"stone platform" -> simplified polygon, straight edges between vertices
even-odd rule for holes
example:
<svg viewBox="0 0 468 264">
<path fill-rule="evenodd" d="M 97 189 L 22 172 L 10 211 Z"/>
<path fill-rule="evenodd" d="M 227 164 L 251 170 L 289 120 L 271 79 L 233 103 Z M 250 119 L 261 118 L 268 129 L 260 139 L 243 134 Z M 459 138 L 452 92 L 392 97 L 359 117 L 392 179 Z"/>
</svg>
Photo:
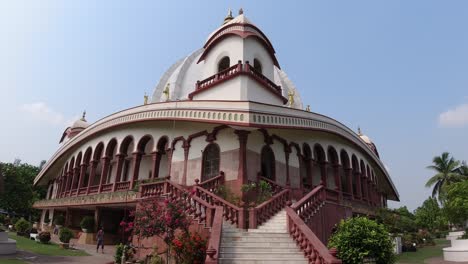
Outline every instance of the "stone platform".
<svg viewBox="0 0 468 264">
<path fill-rule="evenodd" d="M 0 232 L 0 255 L 13 254 L 17 253 L 16 252 L 16 241 L 12 239 L 9 239 L 8 236 L 7 232 Z"/>
</svg>

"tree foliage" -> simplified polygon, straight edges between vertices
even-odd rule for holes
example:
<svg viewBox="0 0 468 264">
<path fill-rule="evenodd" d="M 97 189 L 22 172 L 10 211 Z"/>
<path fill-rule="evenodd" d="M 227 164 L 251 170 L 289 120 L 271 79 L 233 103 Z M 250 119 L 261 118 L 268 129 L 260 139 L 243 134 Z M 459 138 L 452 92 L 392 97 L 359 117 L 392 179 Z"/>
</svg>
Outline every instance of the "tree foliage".
<svg viewBox="0 0 468 264">
<path fill-rule="evenodd" d="M 380 208 L 376 216 L 377 222 L 386 226 L 387 230 L 392 233 L 396 233 L 415 232 L 417 231 L 417 227 L 415 223 L 415 218 L 413 214 L 408 210 L 406 206 L 404 206 L 397 209 Z"/>
<path fill-rule="evenodd" d="M 415 210 L 415 218 L 417 226 L 423 228 L 427 229 L 432 232 L 437 230 L 444 229 L 447 224 L 447 220 L 443 212 L 435 198 L 430 197 L 424 201 L 422 205 Z"/>
<path fill-rule="evenodd" d="M 13 163 L 0 163 L 0 168 L 4 183 L 4 192 L 0 194 L 0 208 L 12 212 L 26 216 L 32 214 L 36 215 L 38 213 L 32 209 L 32 204 L 36 201 L 44 198 L 46 194 L 46 187 L 38 186 L 34 187 L 33 184 L 34 179 L 39 172 L 39 168 L 35 166 L 23 163 L 17 160 Z M 21 200 L 17 198 L 21 196 Z"/>
<path fill-rule="evenodd" d="M 332 236 L 329 241 L 328 247 L 334 247 L 338 249 L 338 257 L 343 260 L 344 263 L 353 264 L 363 263 L 363 259 L 368 258 L 373 258 L 377 264 L 390 264 L 395 262 L 395 257 L 393 251 L 393 244 L 389 233 L 383 225 L 363 217 L 356 217 L 341 221 L 336 232 Z"/>
<path fill-rule="evenodd" d="M 426 183 L 426 187 L 430 187 L 433 186 L 432 197 L 438 197 L 439 201 L 443 201 L 445 193 L 447 186 L 455 182 L 461 181 L 465 177 L 460 173 L 461 167 L 461 163 L 450 156 L 449 152 L 444 152 L 441 156 L 437 156 L 433 158 L 433 164 L 427 167 L 428 168 L 433 170 L 437 173 L 431 177 Z"/>
<path fill-rule="evenodd" d="M 448 187 L 444 209 L 447 216 L 450 221 L 456 224 L 462 225 L 468 218 L 468 180 L 457 183 L 455 183 Z"/>
</svg>

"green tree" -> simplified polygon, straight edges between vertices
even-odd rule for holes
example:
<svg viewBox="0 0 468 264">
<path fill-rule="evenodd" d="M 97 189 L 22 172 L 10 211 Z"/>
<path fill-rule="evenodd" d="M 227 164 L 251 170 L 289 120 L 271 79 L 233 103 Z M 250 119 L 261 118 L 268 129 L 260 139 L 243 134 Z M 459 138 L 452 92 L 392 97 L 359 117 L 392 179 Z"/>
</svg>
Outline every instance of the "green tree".
<svg viewBox="0 0 468 264">
<path fill-rule="evenodd" d="M 32 208 L 32 204 L 36 201 L 45 197 L 46 191 L 46 187 L 34 187 L 33 182 L 35 177 L 39 171 L 38 167 L 16 161 L 13 163 L 0 163 L 0 169 L 4 179 L 4 192 L 0 194 L 0 208 L 23 215 L 28 216 L 32 214 L 37 217 L 37 211 Z"/>
<path fill-rule="evenodd" d="M 439 201 L 442 201 L 444 196 L 446 187 L 452 183 L 457 182 L 461 180 L 460 173 L 459 175 L 460 162 L 455 160 L 448 152 L 444 152 L 441 156 L 437 156 L 433 158 L 433 165 L 426 167 L 433 170 L 437 173 L 429 179 L 426 184 L 426 187 L 430 187 L 433 186 L 432 197 L 438 197 Z"/>
<path fill-rule="evenodd" d="M 435 198 L 430 197 L 424 201 L 422 205 L 415 210 L 415 220 L 418 227 L 425 228 L 432 232 L 438 229 L 444 228 L 448 224 L 443 212 Z"/>
<path fill-rule="evenodd" d="M 468 180 L 466 180 L 461 182 L 455 183 L 448 187 L 444 209 L 446 213 L 448 218 L 451 222 L 455 224 L 462 225 L 468 218 Z"/>
<path fill-rule="evenodd" d="M 416 232 L 417 228 L 415 222 L 415 218 L 413 214 L 408 210 L 406 206 L 404 206 L 397 209 L 393 209 L 383 208 L 379 209 L 378 214 L 377 212 L 376 218 L 377 222 L 386 226 L 389 232 L 394 233 Z"/>
</svg>

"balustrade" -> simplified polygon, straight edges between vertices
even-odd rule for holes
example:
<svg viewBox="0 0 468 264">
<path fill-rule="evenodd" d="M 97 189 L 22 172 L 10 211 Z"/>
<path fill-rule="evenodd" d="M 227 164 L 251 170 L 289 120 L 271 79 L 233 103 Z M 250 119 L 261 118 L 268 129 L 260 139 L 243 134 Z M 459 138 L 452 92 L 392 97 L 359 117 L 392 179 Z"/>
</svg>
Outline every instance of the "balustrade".
<svg viewBox="0 0 468 264">
<path fill-rule="evenodd" d="M 324 264 L 338 264 L 343 262 L 336 258 L 336 250 L 333 249 L 329 250 L 325 246 L 312 231 L 296 213 L 293 208 L 286 207 L 286 211 L 288 224 L 288 231 L 291 236 L 303 252 L 309 263 L 313 264 L 317 263 Z"/>
<path fill-rule="evenodd" d="M 107 183 L 109 184 L 102 184 L 101 187 L 101 192 L 111 192 L 112 190 L 113 184 L 111 183 Z"/>
<path fill-rule="evenodd" d="M 81 187 L 83 188 L 79 188 L 77 192 L 77 195 L 83 195 L 87 194 L 87 187 Z"/>
<path fill-rule="evenodd" d="M 207 190 L 211 192 L 214 192 L 219 186 L 223 185 L 225 180 L 225 175 L 221 170 L 220 175 L 219 175 L 200 183 L 198 179 L 195 180 L 197 186 L 198 186 Z"/>
<path fill-rule="evenodd" d="M 125 182 L 120 182 L 116 183 L 116 191 L 120 191 L 127 190 L 130 188 L 130 181 L 123 181 Z"/>
<path fill-rule="evenodd" d="M 310 193 L 305 196 L 300 200 L 291 206 L 292 210 L 303 220 L 307 222 L 314 216 L 321 207 L 325 204 L 326 194 L 325 188 L 322 184 L 313 189 Z"/>
<path fill-rule="evenodd" d="M 285 189 L 277 194 L 267 201 L 266 201 L 254 208 L 249 209 L 249 228 L 255 228 L 265 222 L 285 207 L 287 203 L 290 199 L 290 189 Z"/>
<path fill-rule="evenodd" d="M 96 186 L 92 186 L 89 188 L 89 192 L 87 193 L 91 194 L 98 193 L 99 189 L 99 185 L 94 185 Z"/>
</svg>

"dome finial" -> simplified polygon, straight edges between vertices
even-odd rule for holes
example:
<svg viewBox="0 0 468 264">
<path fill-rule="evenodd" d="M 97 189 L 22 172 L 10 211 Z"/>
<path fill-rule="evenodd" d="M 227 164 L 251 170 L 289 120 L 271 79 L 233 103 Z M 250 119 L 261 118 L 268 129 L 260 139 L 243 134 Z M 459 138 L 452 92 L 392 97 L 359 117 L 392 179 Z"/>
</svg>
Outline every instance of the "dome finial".
<svg viewBox="0 0 468 264">
<path fill-rule="evenodd" d="M 147 105 L 148 103 L 148 96 L 146 92 L 144 94 L 144 105 Z"/>
<path fill-rule="evenodd" d="M 359 125 L 358 128 L 358 135 L 361 136 L 363 135 L 361 131 L 361 129 Z"/>
<path fill-rule="evenodd" d="M 82 116 L 81 120 L 86 122 L 86 118 L 85 120 L 86 114 L 86 110 L 84 110 Z"/>
<path fill-rule="evenodd" d="M 228 13 L 226 17 L 224 19 L 223 25 L 227 23 L 233 19 L 232 12 L 230 8 L 229 7 Z"/>
<path fill-rule="evenodd" d="M 238 12 L 239 15 L 242 15 L 244 12 L 242 7 L 241 7 Z"/>
</svg>

